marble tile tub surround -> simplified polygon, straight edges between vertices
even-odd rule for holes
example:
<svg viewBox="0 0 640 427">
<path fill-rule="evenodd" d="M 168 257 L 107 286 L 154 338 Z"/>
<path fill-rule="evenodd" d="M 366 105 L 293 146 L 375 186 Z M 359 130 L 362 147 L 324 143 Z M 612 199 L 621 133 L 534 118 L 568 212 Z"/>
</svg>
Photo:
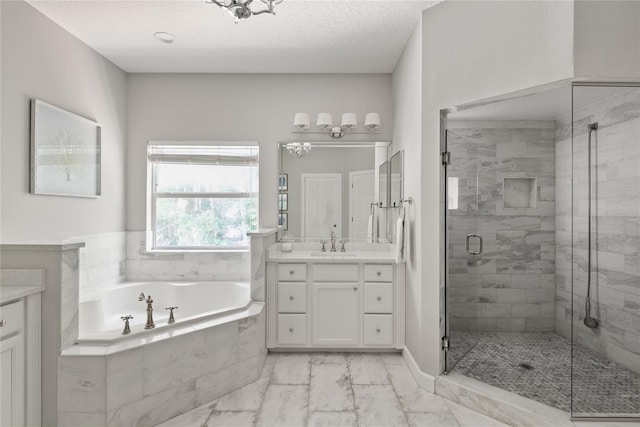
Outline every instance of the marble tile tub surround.
<svg viewBox="0 0 640 427">
<path fill-rule="evenodd" d="M 57 425 L 90 427 L 95 426 L 152 426 L 204 404 L 256 380 L 260 377 L 266 355 L 265 344 L 265 321 L 264 304 L 253 303 L 261 307 L 258 313 L 245 318 L 157 341 L 150 339 L 146 345 L 106 354 L 94 354 L 96 349 L 84 348 L 72 348 L 58 358 L 59 375 L 58 390 L 58 416 Z"/>
<path fill-rule="evenodd" d="M 258 380 L 244 387 L 161 424 L 159 427 L 242 426 L 332 426 L 338 427 L 357 426 L 410 426 L 475 427 L 506 426 L 501 423 L 424 390 L 418 386 L 400 354 L 316 353 L 271 353 L 267 358 L 262 374 Z"/>
<path fill-rule="evenodd" d="M 555 263 L 555 121 L 475 121 L 450 123 L 449 148 L 452 158 L 449 176 L 459 177 L 459 208 L 449 211 L 450 259 L 450 279 L 451 329 L 456 330 L 507 331 L 550 331 L 554 329 Z M 536 183 L 534 198 L 531 208 L 522 207 L 516 208 L 505 199 L 505 182 L 512 185 L 514 178 Z M 483 254 L 475 257 L 466 253 L 466 236 L 470 233 L 478 233 L 484 238 Z M 509 186 L 507 195 L 517 190 L 517 186 Z M 517 198 L 515 205 L 524 205 L 524 198 Z"/>
<path fill-rule="evenodd" d="M 576 343 L 585 346 L 633 371 L 640 373 L 640 111 L 640 89 L 622 89 L 616 94 L 575 112 L 575 122 L 573 148 L 571 136 L 571 116 L 559 122 L 556 135 L 557 205 L 556 224 L 557 230 L 556 275 L 556 331 L 570 338 L 572 314 L 574 322 L 573 336 Z M 592 136 L 592 164 L 592 182 L 594 199 L 592 215 L 593 236 L 592 241 L 592 316 L 599 320 L 598 329 L 589 329 L 583 325 L 587 284 L 587 222 L 588 196 L 587 163 L 587 123 L 598 122 L 600 128 Z M 572 193 L 574 198 L 573 237 L 572 233 Z M 581 91 L 603 89 L 597 88 L 576 88 Z M 572 273 L 573 277 L 573 311 L 572 306 Z M 572 259 L 572 236 L 574 246 Z"/>
<path fill-rule="evenodd" d="M 250 238 L 250 255 L 251 273 L 250 277 L 251 299 L 255 301 L 260 301 L 264 302 L 266 297 L 266 265 L 268 248 L 276 243 L 277 233 L 277 229 L 261 229 L 254 232 L 247 233 Z"/>
<path fill-rule="evenodd" d="M 219 252 L 147 252 L 147 231 L 129 231 L 127 235 L 126 264 L 127 281 L 165 280 L 174 281 L 192 280 L 197 281 L 239 281 L 248 282 L 250 278 L 250 251 Z"/>
</svg>

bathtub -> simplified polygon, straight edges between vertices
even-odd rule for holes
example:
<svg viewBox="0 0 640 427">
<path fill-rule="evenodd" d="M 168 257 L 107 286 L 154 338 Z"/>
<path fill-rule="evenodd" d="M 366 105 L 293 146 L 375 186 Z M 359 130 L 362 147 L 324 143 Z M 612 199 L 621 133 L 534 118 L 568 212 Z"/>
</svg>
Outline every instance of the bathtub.
<svg viewBox="0 0 640 427">
<path fill-rule="evenodd" d="M 96 294 L 81 302 L 79 306 L 79 334 L 78 343 L 96 342 L 103 343 L 112 343 L 132 337 L 139 337 L 221 316 L 247 308 L 251 302 L 249 283 L 237 282 L 135 282 L 120 284 Z M 145 329 L 147 303 L 139 300 L 141 292 L 153 299 L 153 316 L 155 325 L 155 329 Z M 121 318 L 129 315 L 134 316 L 130 321 L 131 334 L 122 335 L 124 322 Z M 179 307 L 174 310 L 175 324 L 168 324 L 169 312 L 165 307 Z"/>
</svg>

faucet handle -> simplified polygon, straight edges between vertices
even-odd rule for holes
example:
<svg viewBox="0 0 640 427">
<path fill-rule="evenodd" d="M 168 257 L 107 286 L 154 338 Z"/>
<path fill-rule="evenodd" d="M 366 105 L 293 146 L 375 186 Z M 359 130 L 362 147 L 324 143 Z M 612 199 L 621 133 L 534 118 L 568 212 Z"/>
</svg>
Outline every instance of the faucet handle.
<svg viewBox="0 0 640 427">
<path fill-rule="evenodd" d="M 175 306 L 173 307 L 166 307 L 165 310 L 170 310 L 169 318 L 167 323 L 170 324 L 171 324 L 175 323 L 175 319 L 174 316 L 173 311 L 179 307 Z"/>
<path fill-rule="evenodd" d="M 326 248 L 325 246 L 327 242 L 326 240 L 321 240 L 320 242 L 322 246 L 321 251 L 322 252 L 326 252 Z"/>
<path fill-rule="evenodd" d="M 343 252 L 346 252 L 345 247 L 345 242 L 344 240 L 340 240 L 339 242 L 341 245 L 341 250 L 339 251 Z"/>
<path fill-rule="evenodd" d="M 129 320 L 134 318 L 133 317 L 132 315 L 125 315 L 127 316 L 122 316 L 121 318 L 125 323 L 124 328 L 122 334 L 125 335 L 130 334 L 131 332 L 129 321 Z"/>
</svg>

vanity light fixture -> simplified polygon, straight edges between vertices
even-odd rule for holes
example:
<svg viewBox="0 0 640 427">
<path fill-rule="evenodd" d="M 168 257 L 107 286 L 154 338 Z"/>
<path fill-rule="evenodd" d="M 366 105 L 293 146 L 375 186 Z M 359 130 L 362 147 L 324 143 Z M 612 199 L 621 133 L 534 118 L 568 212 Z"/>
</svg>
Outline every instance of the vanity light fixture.
<svg viewBox="0 0 640 427">
<path fill-rule="evenodd" d="M 303 143 L 297 142 L 286 143 L 286 147 L 289 153 L 293 155 L 298 158 L 300 158 L 307 154 L 311 151 L 311 143 L 307 142 Z"/>
<path fill-rule="evenodd" d="M 231 14 L 237 24 L 242 19 L 247 19 L 253 15 L 268 13 L 269 14 L 275 15 L 274 7 L 284 0 L 260 0 L 267 5 L 267 9 L 256 11 L 251 10 L 251 4 L 254 0 L 204 0 L 205 3 L 214 4 L 223 9 L 225 9 Z"/>
<path fill-rule="evenodd" d="M 328 135 L 336 139 L 342 138 L 345 134 L 380 134 L 379 130 L 381 126 L 380 116 L 379 113 L 366 113 L 364 125 L 366 132 L 360 132 L 353 130 L 357 128 L 357 117 L 356 113 L 342 113 L 341 126 L 334 126 L 332 117 L 330 113 L 319 113 L 316 122 L 316 126 L 320 131 L 309 131 L 309 115 L 306 113 L 295 113 L 293 126 L 297 129 L 292 133 L 297 134 L 321 134 Z"/>
</svg>

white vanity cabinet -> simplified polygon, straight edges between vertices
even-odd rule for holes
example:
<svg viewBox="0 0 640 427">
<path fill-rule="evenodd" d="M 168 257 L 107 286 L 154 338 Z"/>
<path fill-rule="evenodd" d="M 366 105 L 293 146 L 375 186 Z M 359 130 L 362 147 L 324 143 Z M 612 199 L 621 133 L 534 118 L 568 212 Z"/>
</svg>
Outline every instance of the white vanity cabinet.
<svg viewBox="0 0 640 427">
<path fill-rule="evenodd" d="M 336 348 L 347 349 L 370 348 L 387 348 L 402 349 L 404 345 L 404 264 L 397 265 L 390 260 L 376 261 L 313 259 L 296 258 L 296 262 L 272 260 L 267 263 L 267 348 Z"/>
</svg>

